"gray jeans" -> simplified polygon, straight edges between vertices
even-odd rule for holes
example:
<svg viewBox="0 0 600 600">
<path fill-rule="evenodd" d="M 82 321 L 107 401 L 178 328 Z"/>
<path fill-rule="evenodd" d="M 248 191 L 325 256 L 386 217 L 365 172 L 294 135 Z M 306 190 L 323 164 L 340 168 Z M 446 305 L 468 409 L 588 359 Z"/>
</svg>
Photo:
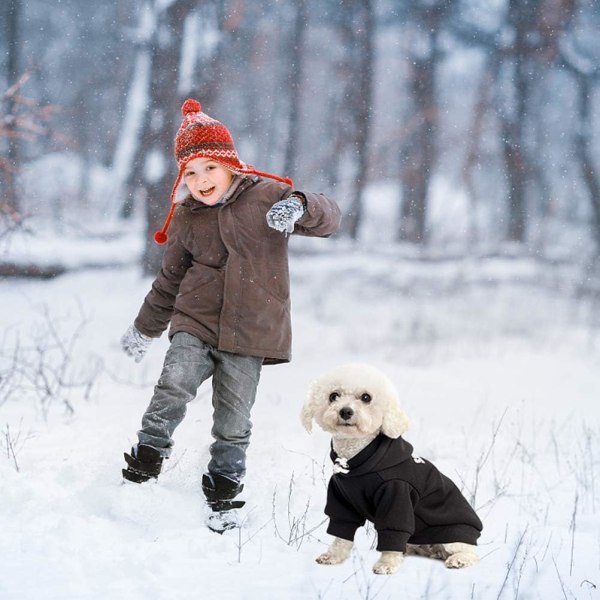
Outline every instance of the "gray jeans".
<svg viewBox="0 0 600 600">
<path fill-rule="evenodd" d="M 211 432 L 214 440 L 210 447 L 211 459 L 207 468 L 210 473 L 223 475 L 237 481 L 242 479 L 246 471 L 246 451 L 249 444 L 252 425 L 250 418 L 251 409 L 255 400 L 263 359 L 259 357 L 246 356 L 220 351 L 184 331 L 174 335 L 165 357 L 162 373 L 154 390 L 154 394 L 142 420 L 142 428 L 138 433 L 139 443 L 156 448 L 165 457 L 169 456 L 174 442 L 171 435 L 186 415 L 188 402 L 195 398 L 197 390 L 204 381 L 212 376 L 213 427 Z"/>
</svg>

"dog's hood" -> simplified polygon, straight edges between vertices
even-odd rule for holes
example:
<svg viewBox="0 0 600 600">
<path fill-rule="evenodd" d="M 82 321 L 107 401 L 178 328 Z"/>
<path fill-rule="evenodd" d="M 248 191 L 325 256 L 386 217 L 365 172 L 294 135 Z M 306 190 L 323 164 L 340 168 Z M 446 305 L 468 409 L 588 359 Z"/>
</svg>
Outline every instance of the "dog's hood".
<svg viewBox="0 0 600 600">
<path fill-rule="evenodd" d="M 381 433 L 367 446 L 354 457 L 343 464 L 344 470 L 342 476 L 348 477 L 357 476 L 374 471 L 379 471 L 395 466 L 412 458 L 413 446 L 401 437 L 394 439 L 390 438 Z M 334 463 L 340 465 L 340 460 L 332 446 L 330 455 L 331 459 Z"/>
</svg>

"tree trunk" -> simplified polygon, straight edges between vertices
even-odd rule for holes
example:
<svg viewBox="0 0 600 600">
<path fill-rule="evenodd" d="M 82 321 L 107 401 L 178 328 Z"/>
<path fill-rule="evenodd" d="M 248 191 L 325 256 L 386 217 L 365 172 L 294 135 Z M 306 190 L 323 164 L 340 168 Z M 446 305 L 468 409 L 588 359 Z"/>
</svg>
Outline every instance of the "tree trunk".
<svg viewBox="0 0 600 600">
<path fill-rule="evenodd" d="M 479 206 L 479 197 L 475 180 L 475 172 L 479 164 L 482 151 L 482 141 L 485 127 L 484 118 L 490 107 L 491 101 L 490 93 L 493 81 L 495 81 L 499 64 L 495 57 L 487 59 L 478 88 L 471 123 L 468 129 L 470 133 L 467 139 L 467 150 L 463 168 L 463 178 L 469 201 L 470 209 L 467 239 L 468 247 L 473 248 L 479 243 L 479 235 L 477 221 Z"/>
<path fill-rule="evenodd" d="M 147 235 L 143 263 L 144 274 L 155 274 L 159 269 L 164 248 L 157 246 L 153 239 L 154 232 L 160 228 L 170 208 L 170 194 L 176 174 L 174 167 L 173 149 L 175 133 L 180 123 L 180 106 L 181 100 L 177 92 L 183 26 L 186 17 L 196 4 L 191 0 L 176 0 L 165 11 L 163 19 L 159 18 L 152 51 L 152 57 L 150 103 L 142 144 L 145 154 L 142 171 L 143 185 L 146 196 Z"/>
<path fill-rule="evenodd" d="M 355 122 L 355 133 L 354 146 L 356 165 L 356 171 L 352 183 L 350 201 L 350 210 L 347 218 L 346 227 L 352 240 L 357 240 L 363 212 L 364 191 L 368 178 L 369 142 L 372 118 L 373 77 L 374 61 L 374 37 L 375 25 L 374 6 L 372 0 L 362 0 L 358 5 L 357 13 L 359 26 L 354 30 L 355 64 L 355 83 L 353 96 L 347 99 L 352 108 L 352 112 Z"/>
<path fill-rule="evenodd" d="M 138 49 L 136 57 L 126 104 L 125 113 L 114 153 L 112 169 L 115 175 L 115 192 L 122 201 L 120 213 L 121 218 L 128 219 L 132 216 L 135 200 L 135 190 L 127 182 L 131 182 L 132 170 L 135 158 L 139 150 L 140 132 L 143 126 L 144 118 L 143 112 L 148 103 L 148 98 L 150 82 L 151 60 L 150 51 L 146 43 Z M 139 100 L 143 98 L 143 104 Z"/>
<path fill-rule="evenodd" d="M 407 138 L 403 148 L 403 163 L 401 183 L 402 191 L 402 203 L 399 240 L 423 245 L 427 240 L 427 213 L 430 182 L 436 159 L 436 135 L 438 120 L 438 110 L 435 92 L 435 76 L 438 59 L 438 53 L 435 47 L 436 41 L 433 35 L 429 35 L 432 51 L 423 59 L 412 58 L 409 88 L 413 113 L 412 119 L 416 120 L 416 125 Z"/>
<path fill-rule="evenodd" d="M 202 3 L 198 8 L 196 0 L 175 0 L 159 16 L 152 47 L 150 77 L 152 83 L 140 150 L 143 155 L 135 162 L 142 166 L 142 180 L 140 190 L 146 198 L 147 235 L 143 263 L 144 274 L 153 274 L 158 271 L 164 249 L 153 242 L 153 235 L 162 225 L 170 207 L 170 194 L 176 175 L 176 165 L 173 154 L 175 134 L 181 122 L 180 106 L 185 94 L 198 98 L 205 107 L 218 91 L 218 57 L 225 42 L 223 29 L 224 9 L 222 3 L 215 0 Z M 192 78 L 190 90 L 179 85 L 179 72 L 182 56 L 183 29 L 186 18 L 195 10 L 205 11 L 209 25 L 219 30 L 220 37 L 212 53 L 196 71 L 196 75 Z M 186 56 L 186 61 L 197 58 Z"/>
<path fill-rule="evenodd" d="M 6 157 L 6 169 L 2 193 L 5 202 L 11 211 L 18 213 L 20 208 L 16 183 L 19 171 L 19 145 L 15 120 L 11 118 L 6 125 L 8 146 Z M 9 0 L 5 8 L 6 16 L 7 64 L 6 68 L 8 87 L 17 82 L 19 68 L 19 47 L 20 43 L 19 34 L 20 29 L 19 22 L 22 5 L 20 0 Z M 13 98 L 8 98 L 7 105 L 7 115 L 14 115 L 16 108 Z"/>
<path fill-rule="evenodd" d="M 600 182 L 593 162 L 590 144 L 590 134 L 593 130 L 592 126 L 590 108 L 590 80 L 583 74 L 579 74 L 577 78 L 578 106 L 578 114 L 579 122 L 575 136 L 575 152 L 590 198 L 592 213 L 593 232 L 598 254 L 600 254 Z"/>
<path fill-rule="evenodd" d="M 297 165 L 298 146 L 297 141 L 297 133 L 299 128 L 302 73 L 302 68 L 304 61 L 304 41 L 308 16 L 306 8 L 306 0 L 296 0 L 294 9 L 294 16 L 292 24 L 292 39 L 286 43 L 291 43 L 289 72 L 286 93 L 289 97 L 288 133 L 285 150 L 283 170 L 284 176 L 291 177 L 295 176 Z"/>
<path fill-rule="evenodd" d="M 544 181 L 539 177 L 542 169 L 535 169 L 527 151 L 526 126 L 532 120 L 527 114 L 533 88 L 543 77 L 540 73 L 540 65 L 553 63 L 558 53 L 558 39 L 573 17 L 574 7 L 570 0 L 537 0 L 533 2 L 524 2 L 520 0 L 509 0 L 508 21 L 514 32 L 514 43 L 506 55 L 514 61 L 511 80 L 512 86 L 508 94 L 511 98 L 507 103 L 506 110 L 500 110 L 503 154 L 508 184 L 508 217 L 507 240 L 521 243 L 526 241 L 528 224 L 528 200 L 533 192 L 545 189 Z"/>
<path fill-rule="evenodd" d="M 529 94 L 528 79 L 528 71 L 531 67 L 531 62 L 527 57 L 527 39 L 528 21 L 521 13 L 512 16 L 515 29 L 514 62 L 511 79 L 513 86 L 511 91 L 514 97 L 512 111 L 501 111 L 501 125 L 503 156 L 505 165 L 508 187 L 508 217 L 507 240 L 517 242 L 524 242 L 526 238 L 526 223 L 527 219 L 526 196 L 526 183 L 530 171 L 527 160 L 524 131 L 527 116 L 526 112 Z M 515 5 L 511 1 L 511 7 Z"/>
<path fill-rule="evenodd" d="M 195 8 L 194 0 L 177 0 L 169 5 L 164 10 L 158 7 L 158 2 L 154 4 L 155 17 L 157 22 L 151 43 L 150 78 L 152 83 L 145 113 L 141 136 L 134 162 L 135 166 L 128 181 L 130 192 L 142 194 L 145 200 L 146 212 L 146 242 L 142 263 L 143 273 L 150 276 L 159 270 L 163 252 L 163 248 L 154 243 L 153 235 L 162 225 L 170 207 L 170 193 L 176 174 L 173 154 L 174 136 L 180 121 L 180 98 L 177 92 L 181 51 L 182 31 L 186 16 Z"/>
</svg>

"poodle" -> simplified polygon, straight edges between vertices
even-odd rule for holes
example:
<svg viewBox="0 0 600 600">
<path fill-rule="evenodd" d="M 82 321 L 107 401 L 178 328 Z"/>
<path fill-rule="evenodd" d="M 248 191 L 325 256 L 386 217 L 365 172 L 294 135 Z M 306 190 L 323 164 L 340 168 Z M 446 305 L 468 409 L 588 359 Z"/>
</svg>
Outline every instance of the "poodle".
<svg viewBox="0 0 600 600">
<path fill-rule="evenodd" d="M 331 457 L 334 463 L 333 474 L 329 482 L 325 512 L 330 517 L 327 531 L 335 537 L 329 548 L 315 560 L 321 564 L 340 564 L 350 556 L 356 530 L 368 520 L 373 523 L 377 532 L 377 550 L 382 553 L 372 569 L 376 574 L 391 574 L 397 571 L 406 554 L 415 554 L 444 560 L 448 568 L 461 568 L 475 564 L 479 560 L 474 547 L 482 529 L 481 521 L 454 483 L 428 461 L 413 454 L 413 447 L 401 437 L 410 424 L 401 406 L 393 384 L 381 371 L 368 365 L 351 364 L 336 368 L 324 374 L 312 383 L 300 417 L 304 426 L 311 433 L 313 420 L 325 431 L 332 435 Z"/>
</svg>

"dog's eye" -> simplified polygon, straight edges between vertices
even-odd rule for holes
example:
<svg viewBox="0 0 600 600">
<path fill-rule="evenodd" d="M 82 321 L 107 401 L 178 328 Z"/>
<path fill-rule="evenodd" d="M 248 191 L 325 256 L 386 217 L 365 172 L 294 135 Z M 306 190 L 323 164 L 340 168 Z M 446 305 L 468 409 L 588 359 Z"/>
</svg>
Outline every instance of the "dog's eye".
<svg viewBox="0 0 600 600">
<path fill-rule="evenodd" d="M 337 392 L 332 392 L 329 396 L 329 402 L 335 402 L 340 396 L 341 395 Z"/>
<path fill-rule="evenodd" d="M 367 393 L 363 393 L 360 398 L 362 402 L 366 403 L 370 403 L 372 399 L 371 395 Z"/>
</svg>

